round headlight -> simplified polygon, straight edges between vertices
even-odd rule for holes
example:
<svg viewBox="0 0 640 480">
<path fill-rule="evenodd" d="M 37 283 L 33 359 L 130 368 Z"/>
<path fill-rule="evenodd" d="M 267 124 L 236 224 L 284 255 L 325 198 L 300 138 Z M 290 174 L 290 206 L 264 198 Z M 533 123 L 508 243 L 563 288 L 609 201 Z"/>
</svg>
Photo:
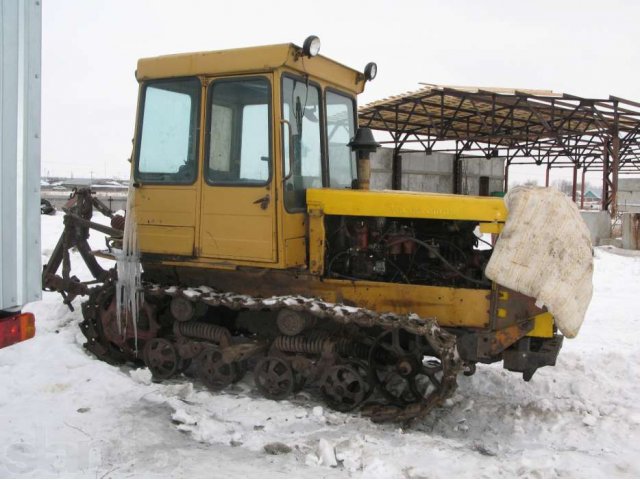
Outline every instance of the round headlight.
<svg viewBox="0 0 640 480">
<path fill-rule="evenodd" d="M 377 67 L 376 63 L 373 62 L 369 62 L 365 67 L 364 72 L 365 78 L 368 82 L 372 80 L 376 77 L 377 73 Z"/>
<path fill-rule="evenodd" d="M 309 57 L 313 57 L 319 54 L 320 46 L 320 40 L 317 36 L 311 35 L 305 39 L 303 46 L 303 54 Z"/>
</svg>

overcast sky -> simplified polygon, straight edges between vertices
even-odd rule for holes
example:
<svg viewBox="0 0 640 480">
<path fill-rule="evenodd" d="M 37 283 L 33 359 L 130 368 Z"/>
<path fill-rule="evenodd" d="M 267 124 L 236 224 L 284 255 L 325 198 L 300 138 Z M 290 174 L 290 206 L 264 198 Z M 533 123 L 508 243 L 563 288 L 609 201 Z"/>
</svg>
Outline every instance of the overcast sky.
<svg viewBox="0 0 640 480">
<path fill-rule="evenodd" d="M 420 87 L 417 82 L 544 89 L 602 98 L 611 94 L 640 101 L 640 1 L 593 1 L 359 1 L 261 1 L 43 0 L 42 174 L 58 175 L 128 177 L 137 92 L 134 74 L 137 58 L 174 53 L 291 42 L 301 45 L 305 37 L 313 33 L 322 39 L 321 54 L 360 70 L 370 61 L 378 63 L 378 75 L 358 101 L 361 105 L 380 98 Z M 544 168 L 521 170 L 512 171 L 513 179 L 544 178 Z"/>
</svg>

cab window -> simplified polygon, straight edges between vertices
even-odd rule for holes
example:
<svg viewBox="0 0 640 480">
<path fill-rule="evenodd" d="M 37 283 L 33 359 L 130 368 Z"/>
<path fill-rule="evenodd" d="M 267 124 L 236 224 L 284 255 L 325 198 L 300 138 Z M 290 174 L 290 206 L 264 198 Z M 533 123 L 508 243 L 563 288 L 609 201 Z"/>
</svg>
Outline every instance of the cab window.
<svg viewBox="0 0 640 480">
<path fill-rule="evenodd" d="M 266 78 L 247 78 L 243 79 L 213 81 L 209 94 L 207 139 L 208 145 L 206 179 L 210 184 L 266 184 L 270 178 L 270 97 L 270 85 Z"/>
<path fill-rule="evenodd" d="M 194 183 L 197 173 L 198 127 L 201 84 L 197 78 L 188 78 L 157 81 L 149 83 L 144 86 L 142 98 L 142 114 L 140 120 L 135 175 L 138 180 L 151 183 L 166 183 L 189 184 Z"/>
<path fill-rule="evenodd" d="M 306 189 L 311 188 L 322 187 L 322 165 L 320 95 L 318 87 L 311 85 L 305 80 L 288 77 L 284 77 L 282 81 L 282 118 L 288 122 L 282 126 L 282 136 L 284 167 L 286 182 L 284 196 L 285 206 L 288 211 L 298 211 L 304 209 Z M 288 158 L 292 150 L 293 159 Z M 292 148 L 288 145 L 291 138 Z"/>
<path fill-rule="evenodd" d="M 331 188 L 351 188 L 353 181 L 356 177 L 356 155 L 348 145 L 355 134 L 355 126 L 354 103 L 353 99 L 344 95 L 331 91 L 326 91 L 326 135 L 328 147 L 329 179 Z"/>
</svg>

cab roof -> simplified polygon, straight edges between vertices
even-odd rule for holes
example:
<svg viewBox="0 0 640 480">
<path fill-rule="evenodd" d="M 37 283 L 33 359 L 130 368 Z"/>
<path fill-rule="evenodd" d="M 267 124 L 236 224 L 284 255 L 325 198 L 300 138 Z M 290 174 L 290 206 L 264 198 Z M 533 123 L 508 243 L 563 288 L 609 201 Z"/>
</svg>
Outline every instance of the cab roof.
<svg viewBox="0 0 640 480">
<path fill-rule="evenodd" d="M 138 59 L 136 77 L 139 82 L 155 79 L 201 75 L 212 76 L 233 75 L 268 72 L 283 67 L 287 67 L 302 73 L 328 82 L 354 93 L 362 93 L 365 81 L 364 75 L 360 72 L 321 55 L 310 58 L 303 56 L 301 48 L 292 43 L 204 52 L 185 53 Z"/>
</svg>

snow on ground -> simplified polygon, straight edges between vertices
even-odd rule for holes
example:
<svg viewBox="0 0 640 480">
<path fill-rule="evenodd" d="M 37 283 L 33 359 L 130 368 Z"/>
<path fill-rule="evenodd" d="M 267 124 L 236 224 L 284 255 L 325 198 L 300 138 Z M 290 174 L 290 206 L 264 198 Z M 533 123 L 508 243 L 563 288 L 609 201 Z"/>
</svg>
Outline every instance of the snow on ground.
<svg viewBox="0 0 640 480">
<path fill-rule="evenodd" d="M 45 293 L 43 300 L 26 307 L 36 314 L 38 331 L 35 339 L 0 350 L 0 410 L 2 417 L 0 436 L 0 477 L 129 477 L 134 476 L 263 477 L 640 477 L 640 386 L 640 348 L 637 341 L 640 333 L 640 255 L 610 248 L 595 249 L 594 297 L 579 337 L 566 341 L 555 368 L 542 368 L 529 384 L 497 365 L 479 367 L 475 377 L 460 377 L 457 396 L 407 432 L 393 425 L 377 425 L 355 414 L 333 413 L 304 393 L 290 401 L 276 402 L 258 397 L 250 375 L 223 394 L 210 394 L 200 383 L 184 378 L 159 384 L 151 383 L 148 370 L 129 367 L 113 367 L 96 360 L 82 348 L 80 300 L 75 301 L 76 312 L 69 312 L 57 294 Z M 62 229 L 62 213 L 42 217 L 45 262 Z M 102 238 L 94 235 L 90 241 L 96 247 L 105 246 Z M 79 255 L 73 254 L 74 272 L 79 271 Z"/>
</svg>

